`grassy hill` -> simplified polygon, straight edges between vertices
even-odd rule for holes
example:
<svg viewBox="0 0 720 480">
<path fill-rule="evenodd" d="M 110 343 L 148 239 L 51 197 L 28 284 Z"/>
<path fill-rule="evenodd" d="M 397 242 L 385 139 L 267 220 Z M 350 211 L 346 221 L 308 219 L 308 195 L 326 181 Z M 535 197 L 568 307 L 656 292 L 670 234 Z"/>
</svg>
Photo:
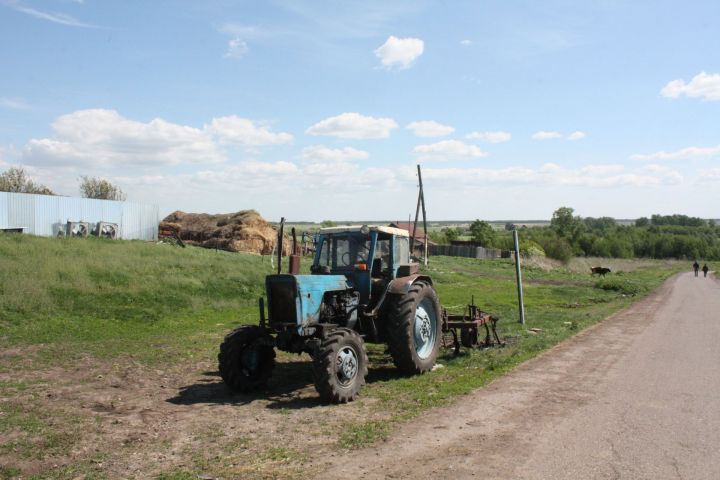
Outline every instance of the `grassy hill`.
<svg viewBox="0 0 720 480">
<path fill-rule="evenodd" d="M 82 348 L 100 354 L 143 352 L 149 344 L 168 345 L 182 343 L 182 339 L 200 332 L 226 331 L 233 324 L 255 320 L 257 313 L 257 298 L 263 294 L 265 274 L 271 273 L 270 260 L 256 255 L 192 248 L 183 249 L 166 244 L 135 241 L 110 241 L 102 239 L 46 238 L 18 235 L 0 235 L 0 334 L 8 344 L 37 344 L 82 343 Z"/>
</svg>

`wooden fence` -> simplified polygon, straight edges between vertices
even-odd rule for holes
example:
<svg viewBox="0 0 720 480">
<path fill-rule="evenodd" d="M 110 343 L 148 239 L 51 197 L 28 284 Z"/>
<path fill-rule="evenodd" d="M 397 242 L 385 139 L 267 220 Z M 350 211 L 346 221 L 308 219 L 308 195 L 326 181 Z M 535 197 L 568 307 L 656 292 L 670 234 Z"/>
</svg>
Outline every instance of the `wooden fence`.
<svg viewBox="0 0 720 480">
<path fill-rule="evenodd" d="M 437 256 L 439 255 L 483 259 L 484 258 L 510 258 L 511 252 L 498 249 L 467 245 L 429 245 L 428 250 L 429 256 Z"/>
</svg>

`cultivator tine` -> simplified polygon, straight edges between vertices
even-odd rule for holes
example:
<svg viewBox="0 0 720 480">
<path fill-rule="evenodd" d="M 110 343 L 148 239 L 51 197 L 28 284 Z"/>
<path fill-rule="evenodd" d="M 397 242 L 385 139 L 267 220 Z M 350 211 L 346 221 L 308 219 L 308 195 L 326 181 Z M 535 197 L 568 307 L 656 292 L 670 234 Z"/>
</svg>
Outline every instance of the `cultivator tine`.
<svg viewBox="0 0 720 480">
<path fill-rule="evenodd" d="M 500 320 L 499 317 L 491 316 L 491 325 L 493 334 L 496 341 L 499 346 L 505 346 L 505 343 L 501 341 L 499 337 L 496 329 L 496 325 L 499 320 Z"/>
</svg>

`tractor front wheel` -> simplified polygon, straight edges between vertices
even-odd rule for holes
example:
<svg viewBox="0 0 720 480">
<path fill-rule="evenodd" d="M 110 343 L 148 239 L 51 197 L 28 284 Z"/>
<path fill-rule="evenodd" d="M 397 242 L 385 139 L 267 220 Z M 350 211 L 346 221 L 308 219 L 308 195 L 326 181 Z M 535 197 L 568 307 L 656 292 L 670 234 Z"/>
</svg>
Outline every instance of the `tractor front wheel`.
<svg viewBox="0 0 720 480">
<path fill-rule="evenodd" d="M 388 344 L 390 352 L 396 367 L 408 373 L 424 373 L 432 369 L 435 363 L 438 352 L 441 337 L 440 304 L 436 293 L 431 284 L 424 281 L 418 281 L 411 285 L 407 293 L 403 295 L 397 295 L 392 298 L 386 314 L 386 319 L 388 331 Z"/>
<path fill-rule="evenodd" d="M 322 341 L 313 357 L 313 372 L 315 388 L 324 402 L 335 403 L 346 403 L 355 399 L 358 395 L 361 388 L 365 383 L 365 378 L 368 372 L 368 359 L 366 347 L 362 338 L 357 332 L 346 328 L 337 328 L 329 333 Z"/>
<path fill-rule="evenodd" d="M 259 389 L 265 386 L 271 375 L 275 362 L 275 350 L 267 341 L 267 334 L 260 326 L 246 325 L 235 329 L 227 335 L 221 345 L 218 357 L 220 374 L 224 382 L 231 390 L 245 392 Z"/>
</svg>

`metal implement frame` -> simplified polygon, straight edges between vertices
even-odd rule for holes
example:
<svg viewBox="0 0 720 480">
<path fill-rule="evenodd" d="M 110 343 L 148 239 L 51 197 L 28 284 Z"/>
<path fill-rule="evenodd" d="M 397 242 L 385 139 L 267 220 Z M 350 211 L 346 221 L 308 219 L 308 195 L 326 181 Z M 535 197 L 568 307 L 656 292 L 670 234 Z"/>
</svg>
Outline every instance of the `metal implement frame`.
<svg viewBox="0 0 720 480">
<path fill-rule="evenodd" d="M 442 330 L 443 334 L 449 333 L 453 336 L 454 355 L 458 355 L 460 351 L 460 341 L 458 337 L 458 332 L 460 332 L 460 338 L 466 338 L 470 339 L 471 346 L 477 345 L 487 348 L 495 345 L 504 347 L 505 343 L 501 341 L 497 333 L 496 326 L 500 318 L 483 311 L 476 306 L 473 302 L 468 305 L 462 315 L 454 315 L 448 314 L 447 310 L 443 308 L 441 313 L 442 317 Z M 485 330 L 485 338 L 481 345 L 478 341 L 478 332 L 481 325 Z"/>
</svg>

